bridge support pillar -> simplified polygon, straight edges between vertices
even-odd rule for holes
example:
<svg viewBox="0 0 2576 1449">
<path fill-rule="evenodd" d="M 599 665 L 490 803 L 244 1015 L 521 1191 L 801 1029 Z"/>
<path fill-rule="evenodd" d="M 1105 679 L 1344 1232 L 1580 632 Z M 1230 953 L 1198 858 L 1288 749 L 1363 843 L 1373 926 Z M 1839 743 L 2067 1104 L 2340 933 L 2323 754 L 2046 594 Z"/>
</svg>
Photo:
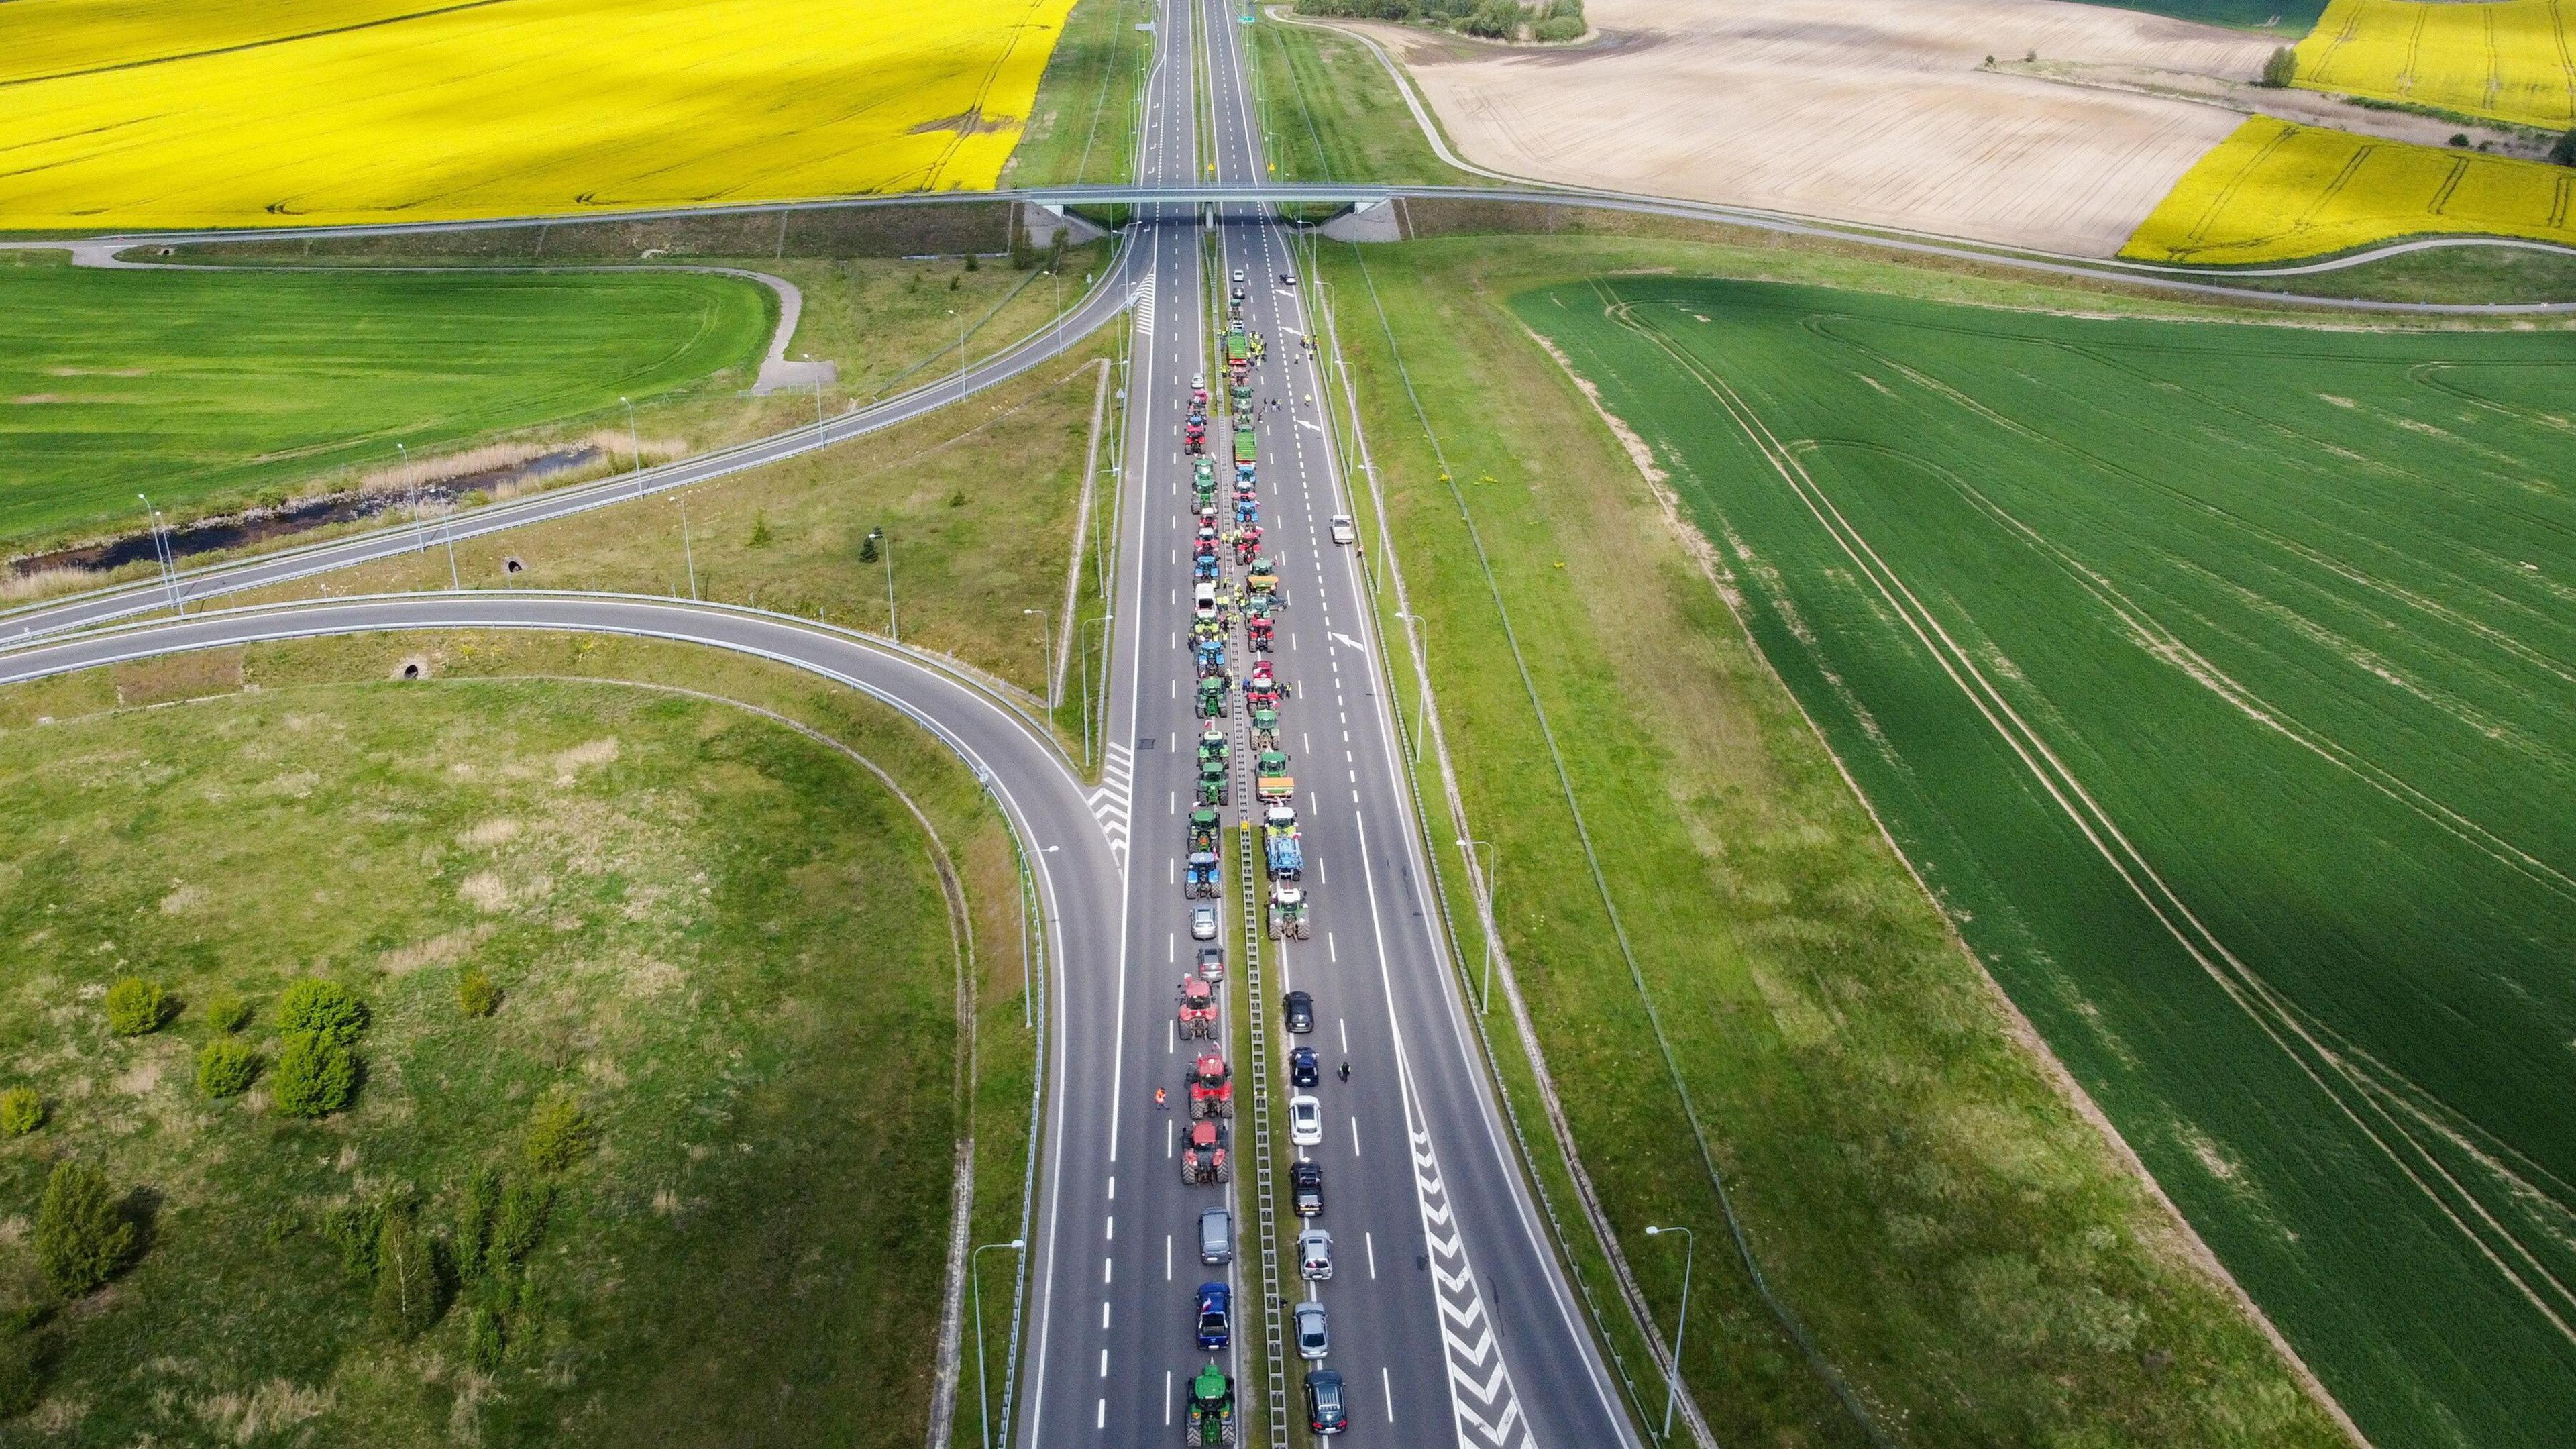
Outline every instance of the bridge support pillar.
<svg viewBox="0 0 2576 1449">
<path fill-rule="evenodd" d="M 1390 199 L 1383 201 L 1363 201 L 1355 204 L 1350 211 L 1325 224 L 1321 229 L 1323 236 L 1334 240 L 1359 243 L 1402 241 L 1405 236 L 1402 201 Z"/>
<path fill-rule="evenodd" d="M 1071 214 L 1061 204 L 1022 202 L 1019 206 L 1018 225 L 1031 244 L 1040 248 L 1051 247 L 1058 233 L 1066 234 L 1068 245 L 1080 245 L 1107 236 L 1106 230 L 1079 216 Z"/>
</svg>

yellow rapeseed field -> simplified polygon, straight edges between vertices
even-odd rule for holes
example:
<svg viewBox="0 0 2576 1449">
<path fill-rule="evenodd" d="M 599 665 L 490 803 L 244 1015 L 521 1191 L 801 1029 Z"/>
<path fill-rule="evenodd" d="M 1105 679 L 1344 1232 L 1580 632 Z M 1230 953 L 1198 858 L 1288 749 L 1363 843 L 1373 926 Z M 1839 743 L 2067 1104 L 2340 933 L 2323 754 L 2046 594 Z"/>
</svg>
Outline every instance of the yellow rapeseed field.
<svg viewBox="0 0 2576 1449">
<path fill-rule="evenodd" d="M 2121 256 L 2146 260 L 2215 264 L 2273 262 L 2335 253 L 2394 238 L 2432 234 L 2481 234 L 2552 241 L 2575 246 L 2576 169 L 2367 137 L 2259 116 L 2250 119 L 2191 169 L 2123 247 Z"/>
<path fill-rule="evenodd" d="M 0 21 L 0 228 L 194 227 L 457 219 L 992 186 L 1016 141 L 1071 0 L 6 0 Z"/>
<path fill-rule="evenodd" d="M 2416 104 L 2552 129 L 2576 126 L 2576 49 L 2568 27 L 2576 18 L 2576 0 L 2508 0 L 2504 3 L 2417 3 L 2413 0 L 2332 0 L 2317 26 L 2296 49 L 2296 83 L 2316 89 Z"/>
</svg>

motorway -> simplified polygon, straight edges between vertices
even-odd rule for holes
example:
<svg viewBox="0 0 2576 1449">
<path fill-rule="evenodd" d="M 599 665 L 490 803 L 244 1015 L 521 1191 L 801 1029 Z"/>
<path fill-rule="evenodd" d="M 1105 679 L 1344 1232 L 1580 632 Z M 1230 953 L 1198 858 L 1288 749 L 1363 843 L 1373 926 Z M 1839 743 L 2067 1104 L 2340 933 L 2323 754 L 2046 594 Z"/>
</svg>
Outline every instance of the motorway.
<svg viewBox="0 0 2576 1449">
<path fill-rule="evenodd" d="M 1282 745 L 1293 758 L 1313 919 L 1307 940 L 1261 943 L 1270 1025 L 1290 986 L 1314 993 L 1324 1130 L 1320 1146 L 1275 1150 L 1321 1163 L 1337 1272 L 1308 1285 L 1284 1256 L 1282 1295 L 1325 1303 L 1355 1443 L 1628 1446 L 1639 1444 L 1577 1307 L 1511 1149 L 1441 935 L 1356 552 L 1329 542 L 1329 517 L 1352 511 L 1325 418 L 1294 251 L 1264 209 L 1149 206 L 1109 276 L 1060 331 L 1077 338 L 1134 300 L 1128 455 L 1122 461 L 1108 759 L 1101 788 L 1087 791 L 1040 728 L 979 685 L 922 657 L 848 632 L 749 610 L 644 598 L 506 591 L 387 596 L 135 620 L 166 599 L 151 590 L 122 590 L 0 617 L 0 684 L 161 653 L 276 639 L 399 629 L 529 628 L 636 634 L 752 653 L 838 681 L 899 706 L 970 762 L 1001 802 L 1037 873 L 1051 945 L 1049 1057 L 1017 1444 L 1126 1446 L 1179 1441 L 1186 1381 L 1208 1361 L 1192 1341 L 1196 1212 L 1237 1194 L 1181 1183 L 1172 1155 L 1179 1111 L 1156 1113 L 1151 1089 L 1180 1087 L 1173 986 L 1191 959 L 1178 869 L 1198 731 L 1188 639 L 1192 468 L 1180 435 L 1193 373 L 1209 370 L 1210 288 L 1245 272 L 1244 324 L 1270 344 L 1254 371 L 1264 551 L 1281 559 L 1285 606 L 1276 628 Z M 1226 8 L 1163 0 L 1138 174 L 1166 185 L 1252 183 L 1265 173 L 1239 36 Z M 719 456 L 477 512 L 460 537 L 591 508 L 843 438 L 944 404 L 1051 354 L 1052 332 L 894 403 Z M 188 600 L 337 567 L 416 545 L 412 530 L 396 527 L 182 578 Z M 1237 1382 L 1241 1441 L 1268 1443 L 1271 1405 L 1260 1347 L 1238 1336 L 1224 1363 Z M 1229 819 L 1246 820 L 1251 775 L 1240 692 L 1227 705 L 1236 763 Z M 1247 1220 L 1230 1274 L 1239 1304 L 1261 1289 Z M 1237 1060 L 1237 1154 L 1249 1175 L 1251 1079 Z M 1224 455 L 1223 379 L 1212 377 L 1211 452 Z M 1247 881 L 1229 880 L 1220 915 L 1241 922 Z M 1303 1420 L 1293 1351 L 1283 1411 Z"/>
<path fill-rule="evenodd" d="M 1637 1443 L 1556 1262 L 1506 1139 L 1439 936 L 1355 552 L 1328 541 L 1329 516 L 1350 511 L 1303 338 L 1310 333 L 1287 234 L 1263 212 L 1158 204 L 1140 218 L 1136 245 L 1150 285 L 1135 315 L 1129 453 L 1122 470 L 1121 551 L 1106 781 L 1128 800 L 1108 821 L 1127 865 L 1118 979 L 1067 992 L 1035 1250 L 1037 1320 L 1019 1443 L 1134 1445 L 1178 1440 L 1188 1379 L 1208 1361 L 1191 1339 L 1197 1212 L 1236 1201 L 1229 1189 L 1183 1185 L 1172 1154 L 1182 1112 L 1150 1105 L 1156 1085 L 1176 1093 L 1191 1051 L 1173 1033 L 1174 985 L 1194 959 L 1179 874 L 1196 773 L 1195 670 L 1188 652 L 1194 493 L 1182 432 L 1194 373 L 1210 372 L 1208 288 L 1246 274 L 1245 325 L 1270 345 L 1254 371 L 1263 549 L 1281 558 L 1286 604 L 1276 627 L 1282 740 L 1296 778 L 1312 918 L 1308 940 L 1262 943 L 1269 1025 L 1291 986 L 1314 994 L 1324 1122 L 1322 1145 L 1296 1152 L 1321 1163 L 1337 1272 L 1324 1284 L 1304 1284 L 1283 1252 L 1281 1293 L 1325 1303 L 1356 1442 L 1607 1446 Z M 1245 184 L 1264 175 L 1242 48 L 1228 8 L 1164 0 L 1140 174 L 1150 185 Z M 1246 1442 L 1266 1442 L 1270 1404 L 1259 1346 L 1238 1336 L 1228 1356 Z M 1239 691 L 1225 719 L 1235 749 L 1229 820 L 1246 819 L 1251 774 Z M 1247 1062 L 1236 1060 L 1235 1144 L 1244 1175 L 1253 1152 Z M 1230 1275 L 1239 1302 L 1261 1291 L 1248 1219 Z M 1211 375 L 1210 450 L 1228 475 L 1223 378 Z M 1301 1420 L 1303 1364 L 1290 1357 L 1285 1414 Z M 1243 920 L 1242 880 L 1218 902 L 1222 920 Z M 1194 135 L 1199 68 L 1214 134 Z M 1203 244 L 1214 240 L 1221 275 L 1203 276 Z M 1246 673 L 1239 631 L 1228 641 L 1236 674 Z M 1271 1050 L 1284 1073 L 1285 1035 Z"/>
</svg>

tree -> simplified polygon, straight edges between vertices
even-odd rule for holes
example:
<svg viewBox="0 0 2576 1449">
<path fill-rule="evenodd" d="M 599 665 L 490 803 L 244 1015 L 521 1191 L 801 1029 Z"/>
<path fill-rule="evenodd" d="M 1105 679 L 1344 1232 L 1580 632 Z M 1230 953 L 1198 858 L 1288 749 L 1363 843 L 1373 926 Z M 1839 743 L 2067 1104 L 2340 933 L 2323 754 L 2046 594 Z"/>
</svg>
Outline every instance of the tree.
<svg viewBox="0 0 2576 1449">
<path fill-rule="evenodd" d="M 247 1044 L 229 1037 L 219 1037 L 206 1043 L 198 1055 L 196 1082 L 201 1095 L 211 1100 L 237 1095 L 248 1088 L 257 1075 L 260 1063 L 259 1054 Z"/>
<path fill-rule="evenodd" d="M 296 1032 L 286 1038 L 270 1076 L 270 1098 L 280 1111 L 290 1116 L 319 1118 L 347 1106 L 356 1084 L 357 1061 L 347 1048 L 316 1032 Z"/>
<path fill-rule="evenodd" d="M 753 548 L 767 547 L 772 543 L 774 536 L 765 518 L 765 511 L 756 511 L 754 527 L 749 537 L 747 546 Z"/>
<path fill-rule="evenodd" d="M 144 1035 L 158 1030 L 168 1019 L 171 1003 L 164 988 L 135 977 L 127 977 L 116 982 L 107 991 L 104 1003 L 107 1022 L 112 1033 L 123 1038 Z"/>
<path fill-rule="evenodd" d="M 2558 165 L 2576 167 L 2576 129 L 2571 129 L 2560 137 L 2553 145 L 2548 154 L 2548 159 Z"/>
<path fill-rule="evenodd" d="M 21 1136 L 31 1133 L 42 1125 L 46 1114 L 43 1100 L 33 1088 L 18 1085 L 0 1092 L 0 1135 Z"/>
<path fill-rule="evenodd" d="M 377 1277 L 371 1308 L 377 1329 L 395 1339 L 407 1341 L 434 1325 L 444 1305 L 433 1242 L 418 1231 L 409 1211 L 388 1211 L 384 1217 L 377 1248 Z"/>
<path fill-rule="evenodd" d="M 540 1172 L 560 1172 L 589 1156 L 596 1143 L 597 1129 L 578 1104 L 567 1098 L 557 1097 L 540 1104 L 532 1114 L 524 1146 L 526 1161 Z"/>
<path fill-rule="evenodd" d="M 502 994 L 488 975 L 478 967 L 468 966 L 460 973 L 457 984 L 457 993 L 460 1009 L 469 1017 L 487 1017 L 497 1008 Z"/>
<path fill-rule="evenodd" d="M 291 985 L 280 997 L 275 1012 L 275 1023 L 281 1034 L 313 1034 L 343 1048 L 354 1046 L 368 1024 L 368 1009 L 354 993 L 336 983 L 309 978 Z"/>
<path fill-rule="evenodd" d="M 2265 62 L 2259 84 L 2272 88 L 2284 88 L 2290 86 L 2295 78 L 2295 58 L 2293 50 L 2288 47 L 2276 47 Z"/>
<path fill-rule="evenodd" d="M 115 1202 L 106 1176 L 96 1165 L 69 1158 L 54 1167 L 41 1199 L 35 1229 L 36 1248 L 43 1271 L 56 1290 L 68 1298 L 80 1296 L 103 1284 L 129 1261 L 137 1246 L 137 1228 Z"/>
</svg>

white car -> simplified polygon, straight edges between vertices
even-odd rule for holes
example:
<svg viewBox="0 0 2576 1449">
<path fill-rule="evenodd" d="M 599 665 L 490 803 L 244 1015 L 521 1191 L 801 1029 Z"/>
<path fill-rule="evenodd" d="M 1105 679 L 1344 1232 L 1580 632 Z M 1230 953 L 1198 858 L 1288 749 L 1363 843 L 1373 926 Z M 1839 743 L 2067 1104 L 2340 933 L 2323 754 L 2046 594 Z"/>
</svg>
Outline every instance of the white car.
<svg viewBox="0 0 2576 1449">
<path fill-rule="evenodd" d="M 1190 934 L 1195 941 L 1212 941 L 1218 934 L 1218 919 L 1214 906 L 1201 904 L 1192 910 Z"/>
<path fill-rule="evenodd" d="M 1231 274 L 1231 281 L 1238 286 L 1246 281 L 1246 272 L 1241 269 L 1234 269 Z"/>
<path fill-rule="evenodd" d="M 1337 514 L 1330 517 L 1329 530 L 1332 542 L 1338 545 L 1348 545 L 1355 542 L 1355 526 L 1351 516 L 1344 514 Z"/>
<path fill-rule="evenodd" d="M 1310 1282 L 1332 1278 L 1333 1271 L 1331 1234 L 1323 1228 L 1310 1226 L 1300 1233 L 1297 1239 L 1299 1269 L 1302 1277 Z"/>
<path fill-rule="evenodd" d="M 1207 385 L 1204 373 L 1194 373 L 1192 378 L 1191 385 L 1194 390 L 1204 391 Z"/>
<path fill-rule="evenodd" d="M 1322 1137 L 1320 1102 L 1314 1095 L 1299 1094 L 1291 1097 L 1288 1104 L 1289 1130 L 1292 1143 L 1297 1146 L 1315 1146 L 1320 1144 Z"/>
<path fill-rule="evenodd" d="M 1326 1310 L 1320 1302 L 1309 1300 L 1295 1304 L 1292 1311 L 1298 1352 L 1301 1358 L 1311 1362 L 1319 1362 L 1326 1358 L 1329 1350 L 1329 1334 Z"/>
</svg>

